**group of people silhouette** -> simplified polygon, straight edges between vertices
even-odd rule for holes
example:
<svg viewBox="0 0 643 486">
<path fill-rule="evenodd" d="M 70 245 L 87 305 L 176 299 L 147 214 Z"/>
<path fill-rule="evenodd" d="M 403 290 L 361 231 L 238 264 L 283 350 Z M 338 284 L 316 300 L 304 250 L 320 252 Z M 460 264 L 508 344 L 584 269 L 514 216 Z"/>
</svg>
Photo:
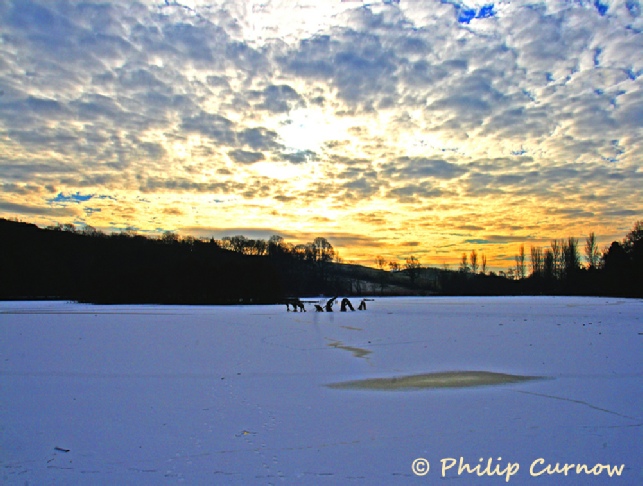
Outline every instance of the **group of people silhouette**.
<svg viewBox="0 0 643 486">
<path fill-rule="evenodd" d="M 316 312 L 333 312 L 333 306 L 338 297 L 337 295 L 325 302 L 321 301 L 318 303 L 313 303 L 315 308 Z M 291 299 L 286 302 L 287 310 L 289 313 L 291 305 L 293 312 L 306 312 L 304 304 L 299 298 L 295 299 Z M 340 311 L 345 312 L 350 309 L 350 311 L 355 311 L 355 309 L 348 298 L 343 298 L 340 303 Z M 366 310 L 366 301 L 371 299 L 362 299 L 358 307 L 358 311 Z"/>
</svg>

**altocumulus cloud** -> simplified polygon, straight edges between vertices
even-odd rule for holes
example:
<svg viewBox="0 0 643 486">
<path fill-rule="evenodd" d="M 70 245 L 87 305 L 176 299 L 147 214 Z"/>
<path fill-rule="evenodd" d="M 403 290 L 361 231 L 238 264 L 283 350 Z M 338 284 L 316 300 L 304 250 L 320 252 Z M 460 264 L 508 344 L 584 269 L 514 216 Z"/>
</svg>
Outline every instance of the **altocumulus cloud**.
<svg viewBox="0 0 643 486">
<path fill-rule="evenodd" d="M 331 233 L 339 220 L 354 225 L 353 231 L 375 232 L 389 242 L 440 241 L 458 249 L 527 237 L 549 213 L 562 219 L 543 226 L 551 238 L 564 229 L 595 226 L 606 234 L 616 234 L 614 216 L 641 216 L 641 155 L 643 147 L 643 17 L 639 0 L 589 2 L 441 0 L 355 2 L 208 0 L 72 2 L 36 0 L 7 0 L 0 5 L 0 216 L 25 215 L 45 224 L 68 216 L 98 227 L 185 228 L 229 226 L 288 228 L 296 222 L 303 231 Z M 450 228 L 471 227 L 469 238 L 451 236 Z M 364 218 L 364 214 L 381 214 L 385 207 L 387 218 Z M 90 194 L 114 194 L 112 199 L 91 198 Z M 441 224 L 418 224 L 429 217 Z M 214 199 L 236 204 L 204 204 Z"/>
</svg>

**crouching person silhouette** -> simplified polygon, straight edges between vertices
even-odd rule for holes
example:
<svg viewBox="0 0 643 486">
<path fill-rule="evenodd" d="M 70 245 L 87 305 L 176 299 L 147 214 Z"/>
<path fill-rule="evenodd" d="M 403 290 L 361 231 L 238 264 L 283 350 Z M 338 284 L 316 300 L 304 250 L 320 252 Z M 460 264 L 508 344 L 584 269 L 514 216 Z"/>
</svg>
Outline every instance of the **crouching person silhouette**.
<svg viewBox="0 0 643 486">
<path fill-rule="evenodd" d="M 332 309 L 335 300 L 337 299 L 337 296 L 331 299 L 326 303 L 325 308 L 326 312 L 333 312 L 333 307 Z"/>
<path fill-rule="evenodd" d="M 355 311 L 355 310 L 350 301 L 346 298 L 344 298 L 343 300 L 342 298 L 340 310 L 342 312 L 346 312 L 348 307 L 351 311 Z"/>
</svg>

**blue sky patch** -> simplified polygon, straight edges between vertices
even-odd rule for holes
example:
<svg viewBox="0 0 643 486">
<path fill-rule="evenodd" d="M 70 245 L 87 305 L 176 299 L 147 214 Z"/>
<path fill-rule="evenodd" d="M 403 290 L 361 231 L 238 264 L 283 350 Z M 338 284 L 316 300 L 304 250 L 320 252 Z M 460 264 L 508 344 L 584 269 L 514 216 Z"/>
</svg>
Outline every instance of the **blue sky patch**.
<svg viewBox="0 0 643 486">
<path fill-rule="evenodd" d="M 641 8 L 640 4 L 638 0 L 627 0 L 626 5 L 626 7 L 632 17 L 639 17 L 641 13 Z"/>
<path fill-rule="evenodd" d="M 458 22 L 463 23 L 469 24 L 471 20 L 475 18 L 476 16 L 476 10 L 463 7 L 459 10 L 458 17 Z"/>
<path fill-rule="evenodd" d="M 595 0 L 594 5 L 597 10 L 601 16 L 604 16 L 607 12 L 609 8 L 609 6 L 600 2 L 600 0 Z"/>
<path fill-rule="evenodd" d="M 93 198 L 94 194 L 83 195 L 78 192 L 74 194 L 68 195 L 64 195 L 61 191 L 57 196 L 53 198 L 48 200 L 49 203 L 78 203 L 85 202 Z"/>
<path fill-rule="evenodd" d="M 468 239 L 464 242 L 468 244 L 472 244 L 483 245 L 496 243 L 494 241 L 486 239 L 474 238 L 476 239 Z"/>
<path fill-rule="evenodd" d="M 611 145 L 615 155 L 609 156 L 602 156 L 602 159 L 606 161 L 614 164 L 619 162 L 619 156 L 625 153 L 624 149 L 622 148 L 618 139 L 611 141 Z"/>
<path fill-rule="evenodd" d="M 495 15 L 494 8 L 494 4 L 489 4 L 491 5 L 486 5 L 482 7 L 478 13 L 477 18 L 486 18 L 491 17 Z"/>
<path fill-rule="evenodd" d="M 474 8 L 470 8 L 463 5 L 456 6 L 458 14 L 458 22 L 468 24 L 474 19 L 489 18 L 495 16 L 494 4 L 489 4 L 481 7 L 477 10 Z"/>
<path fill-rule="evenodd" d="M 532 101 L 536 101 L 536 98 L 534 94 L 528 90 L 523 88 L 522 91 L 522 92 L 528 99 Z"/>
</svg>

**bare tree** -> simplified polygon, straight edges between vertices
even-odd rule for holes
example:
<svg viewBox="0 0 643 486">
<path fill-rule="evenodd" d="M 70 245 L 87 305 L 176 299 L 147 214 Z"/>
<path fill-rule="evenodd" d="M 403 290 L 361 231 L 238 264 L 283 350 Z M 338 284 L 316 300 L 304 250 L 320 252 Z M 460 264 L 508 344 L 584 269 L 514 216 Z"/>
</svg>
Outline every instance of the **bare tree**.
<svg viewBox="0 0 643 486">
<path fill-rule="evenodd" d="M 525 252 L 524 245 L 521 245 L 519 249 L 519 254 L 515 256 L 516 266 L 516 279 L 525 279 Z"/>
<path fill-rule="evenodd" d="M 390 261 L 388 264 L 389 267 L 391 272 L 399 272 L 400 270 L 400 265 L 399 263 L 394 261 Z"/>
<path fill-rule="evenodd" d="M 632 230 L 627 234 L 622 243 L 623 249 L 632 257 L 636 258 L 637 252 L 641 252 L 641 248 L 643 244 L 643 219 L 635 222 Z"/>
<path fill-rule="evenodd" d="M 179 241 L 179 235 L 171 231 L 165 231 L 160 238 L 163 243 L 167 244 L 171 244 L 178 243 Z"/>
<path fill-rule="evenodd" d="M 485 254 L 482 254 L 481 258 L 482 262 L 481 267 L 481 272 L 482 274 L 486 274 L 487 264 L 487 259 Z"/>
<path fill-rule="evenodd" d="M 535 247 L 531 246 L 530 248 L 531 264 L 532 276 L 540 276 L 543 272 L 543 253 L 541 247 Z"/>
<path fill-rule="evenodd" d="M 285 252 L 284 238 L 279 235 L 272 235 L 268 241 L 267 248 L 268 254 L 272 256 L 280 255 Z"/>
<path fill-rule="evenodd" d="M 380 293 L 383 294 L 387 283 L 388 278 L 388 274 L 384 270 L 386 264 L 386 260 L 383 256 L 379 255 L 376 258 L 376 264 L 380 271 L 381 271 L 378 279 L 380 286 Z"/>
<path fill-rule="evenodd" d="M 304 257 L 305 261 L 315 263 L 317 260 L 317 255 L 315 247 L 313 243 L 309 242 L 304 245 Z"/>
<path fill-rule="evenodd" d="M 478 268 L 478 256 L 476 250 L 472 250 L 470 256 L 470 262 L 471 270 L 473 274 L 477 274 Z"/>
<path fill-rule="evenodd" d="M 415 256 L 411 256 L 407 258 L 405 263 L 404 268 L 408 275 L 411 281 L 411 283 L 415 283 L 420 271 L 421 266 L 418 260 Z"/>
<path fill-rule="evenodd" d="M 267 254 L 268 248 L 268 244 L 266 240 L 260 239 L 250 240 L 247 250 L 247 253 L 254 255 L 262 256 Z"/>
<path fill-rule="evenodd" d="M 561 278 L 561 271 L 562 267 L 561 262 L 561 245 L 558 240 L 555 239 L 551 241 L 551 251 L 553 260 L 552 261 L 553 265 L 552 266 L 552 273 L 555 278 Z"/>
<path fill-rule="evenodd" d="M 598 245 L 596 239 L 595 233 L 592 231 L 586 239 L 585 252 L 589 270 L 597 268 L 600 257 L 599 252 Z"/>
<path fill-rule="evenodd" d="M 470 269 L 468 262 L 468 257 L 466 253 L 463 253 L 462 256 L 460 266 L 460 271 L 464 273 L 469 273 Z"/>
<path fill-rule="evenodd" d="M 230 237 L 224 237 L 223 240 L 227 240 L 232 250 L 239 253 L 243 253 L 248 243 L 248 238 L 243 235 L 237 235 Z"/>
<path fill-rule="evenodd" d="M 547 248 L 544 253 L 543 264 L 543 276 L 547 279 L 553 279 L 556 277 L 555 264 L 555 260 L 553 252 L 551 249 Z"/>
<path fill-rule="evenodd" d="M 327 240 L 326 238 L 321 237 L 317 237 L 313 242 L 312 247 L 314 254 L 314 260 L 318 262 L 324 263 L 333 261 L 334 254 L 334 250 L 331 244 Z"/>
<path fill-rule="evenodd" d="M 98 230 L 94 227 L 86 224 L 81 231 L 82 234 L 88 236 L 105 236 L 103 235 L 105 234 Z"/>
<path fill-rule="evenodd" d="M 181 243 L 191 249 L 189 251 L 193 251 L 197 240 L 194 236 L 190 235 L 187 235 L 181 239 Z"/>
<path fill-rule="evenodd" d="M 292 255 L 298 260 L 303 261 L 307 259 L 309 254 L 308 247 L 308 245 L 302 244 L 296 244 L 292 249 Z"/>
<path fill-rule="evenodd" d="M 580 267 L 580 256 L 578 252 L 578 240 L 573 237 L 569 237 L 566 243 L 564 241 L 562 247 L 563 263 L 562 269 L 566 278 L 570 278 L 573 274 L 577 272 Z"/>
<path fill-rule="evenodd" d="M 380 270 L 384 270 L 384 268 L 386 265 L 386 260 L 383 256 L 379 255 L 378 254 L 375 261 L 377 266 Z"/>
</svg>

